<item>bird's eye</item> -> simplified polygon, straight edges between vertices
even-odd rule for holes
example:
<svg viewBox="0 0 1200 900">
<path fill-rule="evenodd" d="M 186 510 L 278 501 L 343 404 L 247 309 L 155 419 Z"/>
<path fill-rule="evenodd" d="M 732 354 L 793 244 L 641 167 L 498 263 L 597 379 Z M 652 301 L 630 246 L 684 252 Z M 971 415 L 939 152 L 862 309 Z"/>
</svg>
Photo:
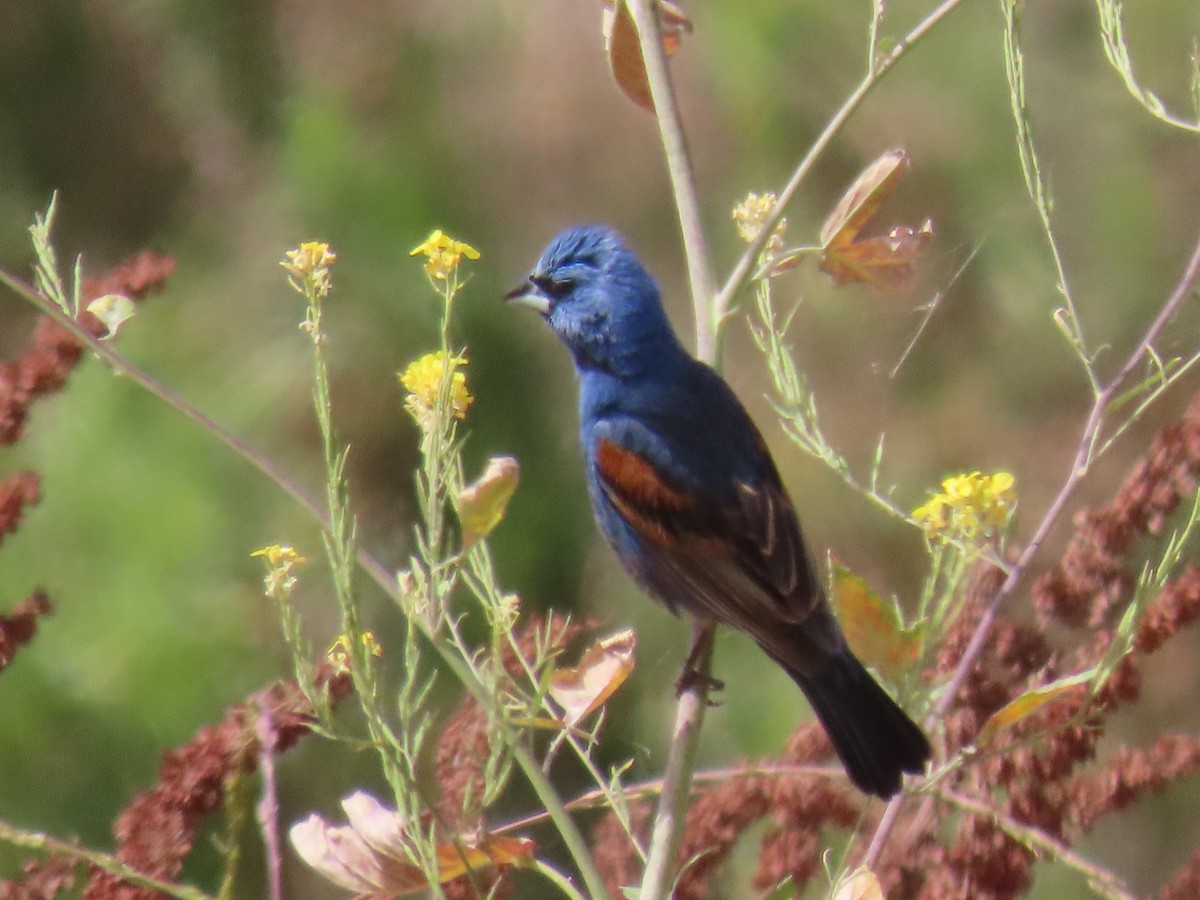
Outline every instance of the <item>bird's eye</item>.
<svg viewBox="0 0 1200 900">
<path fill-rule="evenodd" d="M 574 280 L 569 277 L 544 275 L 530 276 L 530 281 L 534 284 L 545 294 L 555 300 L 560 300 L 570 292 L 574 286 Z"/>
</svg>

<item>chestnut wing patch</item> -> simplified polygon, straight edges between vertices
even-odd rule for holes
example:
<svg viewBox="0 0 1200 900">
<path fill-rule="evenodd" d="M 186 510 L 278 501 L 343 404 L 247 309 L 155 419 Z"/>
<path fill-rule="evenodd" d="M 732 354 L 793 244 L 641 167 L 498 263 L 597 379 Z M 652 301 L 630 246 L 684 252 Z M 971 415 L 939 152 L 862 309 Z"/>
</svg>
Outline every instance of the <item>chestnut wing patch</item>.
<svg viewBox="0 0 1200 900">
<path fill-rule="evenodd" d="M 607 437 L 598 438 L 593 461 L 603 493 L 642 538 L 666 551 L 682 553 L 688 567 L 709 568 L 709 562 L 715 566 L 710 574 L 720 581 L 746 581 L 738 590 L 729 582 L 726 592 L 742 593 L 749 584 L 757 584 L 758 603 L 771 603 L 774 614 L 788 621 L 803 622 L 821 601 L 822 594 L 808 558 L 792 506 L 782 488 L 773 478 L 753 487 L 739 482 L 736 502 L 719 506 L 704 503 L 701 499 L 668 483 L 653 463 Z M 717 563 L 735 560 L 739 577 Z M 700 577 L 698 570 L 688 577 Z"/>
<path fill-rule="evenodd" d="M 651 462 L 607 438 L 601 438 L 597 441 L 594 463 L 601 484 L 608 498 L 634 528 L 644 536 L 665 547 L 678 547 L 681 540 L 704 539 L 703 514 L 695 498 L 668 484 Z"/>
</svg>

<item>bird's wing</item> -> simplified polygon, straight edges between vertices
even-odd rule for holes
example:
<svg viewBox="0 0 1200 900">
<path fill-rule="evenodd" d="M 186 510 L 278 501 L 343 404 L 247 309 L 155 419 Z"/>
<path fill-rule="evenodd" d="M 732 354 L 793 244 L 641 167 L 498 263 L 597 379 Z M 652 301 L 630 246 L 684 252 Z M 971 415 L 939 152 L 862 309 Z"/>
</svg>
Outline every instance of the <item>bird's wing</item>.
<svg viewBox="0 0 1200 900">
<path fill-rule="evenodd" d="M 762 447 L 764 476 L 753 480 L 732 481 L 722 490 L 705 491 L 692 486 L 675 458 L 669 456 L 668 444 L 655 432 L 635 420 L 597 424 L 591 462 L 598 485 L 606 499 L 636 533 L 662 569 L 710 615 L 753 632 L 764 620 L 802 623 L 823 600 L 803 542 L 795 511 Z"/>
</svg>

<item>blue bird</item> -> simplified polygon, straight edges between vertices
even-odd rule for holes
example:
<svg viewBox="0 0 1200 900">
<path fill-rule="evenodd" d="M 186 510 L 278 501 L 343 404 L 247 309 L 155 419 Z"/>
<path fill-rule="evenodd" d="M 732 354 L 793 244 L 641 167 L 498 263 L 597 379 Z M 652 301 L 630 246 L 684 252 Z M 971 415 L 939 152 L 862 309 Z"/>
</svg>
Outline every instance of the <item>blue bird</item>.
<svg viewBox="0 0 1200 900">
<path fill-rule="evenodd" d="M 902 773 L 921 774 L 931 754 L 927 739 L 851 653 L 818 580 L 793 507 L 762 436 L 729 386 L 714 370 L 690 356 L 677 339 L 664 312 L 657 285 L 616 231 L 604 225 L 566 229 L 549 244 L 526 281 L 504 298 L 536 309 L 570 350 L 578 373 L 581 438 L 590 497 L 599 529 L 639 586 L 674 613 L 689 612 L 703 623 L 724 623 L 747 633 L 799 686 L 824 726 L 852 781 L 864 792 L 887 798 L 901 789 Z M 701 647 L 698 641 L 688 658 L 680 685 L 697 676 L 692 667 Z M 700 633 L 711 640 L 711 626 Z"/>
</svg>

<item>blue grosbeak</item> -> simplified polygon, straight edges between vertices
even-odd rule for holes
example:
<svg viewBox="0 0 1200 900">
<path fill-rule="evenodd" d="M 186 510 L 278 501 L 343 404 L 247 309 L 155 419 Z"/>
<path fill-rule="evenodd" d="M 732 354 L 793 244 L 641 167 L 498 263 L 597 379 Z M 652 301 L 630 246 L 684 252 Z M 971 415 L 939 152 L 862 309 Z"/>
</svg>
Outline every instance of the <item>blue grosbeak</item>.
<svg viewBox="0 0 1200 900">
<path fill-rule="evenodd" d="M 865 792 L 888 798 L 900 789 L 903 773 L 922 773 L 931 754 L 927 739 L 851 653 L 818 581 L 794 509 L 763 439 L 739 400 L 717 372 L 691 357 L 676 338 L 665 315 L 656 284 L 615 230 L 602 225 L 566 229 L 548 245 L 526 282 L 505 297 L 538 310 L 572 353 L 579 377 L 581 434 L 590 496 L 598 526 L 638 585 L 674 613 L 689 612 L 702 622 L 727 624 L 747 633 L 800 687 L 827 731 L 853 782 Z M 685 680 L 698 648 L 694 646 L 684 673 Z"/>
</svg>

